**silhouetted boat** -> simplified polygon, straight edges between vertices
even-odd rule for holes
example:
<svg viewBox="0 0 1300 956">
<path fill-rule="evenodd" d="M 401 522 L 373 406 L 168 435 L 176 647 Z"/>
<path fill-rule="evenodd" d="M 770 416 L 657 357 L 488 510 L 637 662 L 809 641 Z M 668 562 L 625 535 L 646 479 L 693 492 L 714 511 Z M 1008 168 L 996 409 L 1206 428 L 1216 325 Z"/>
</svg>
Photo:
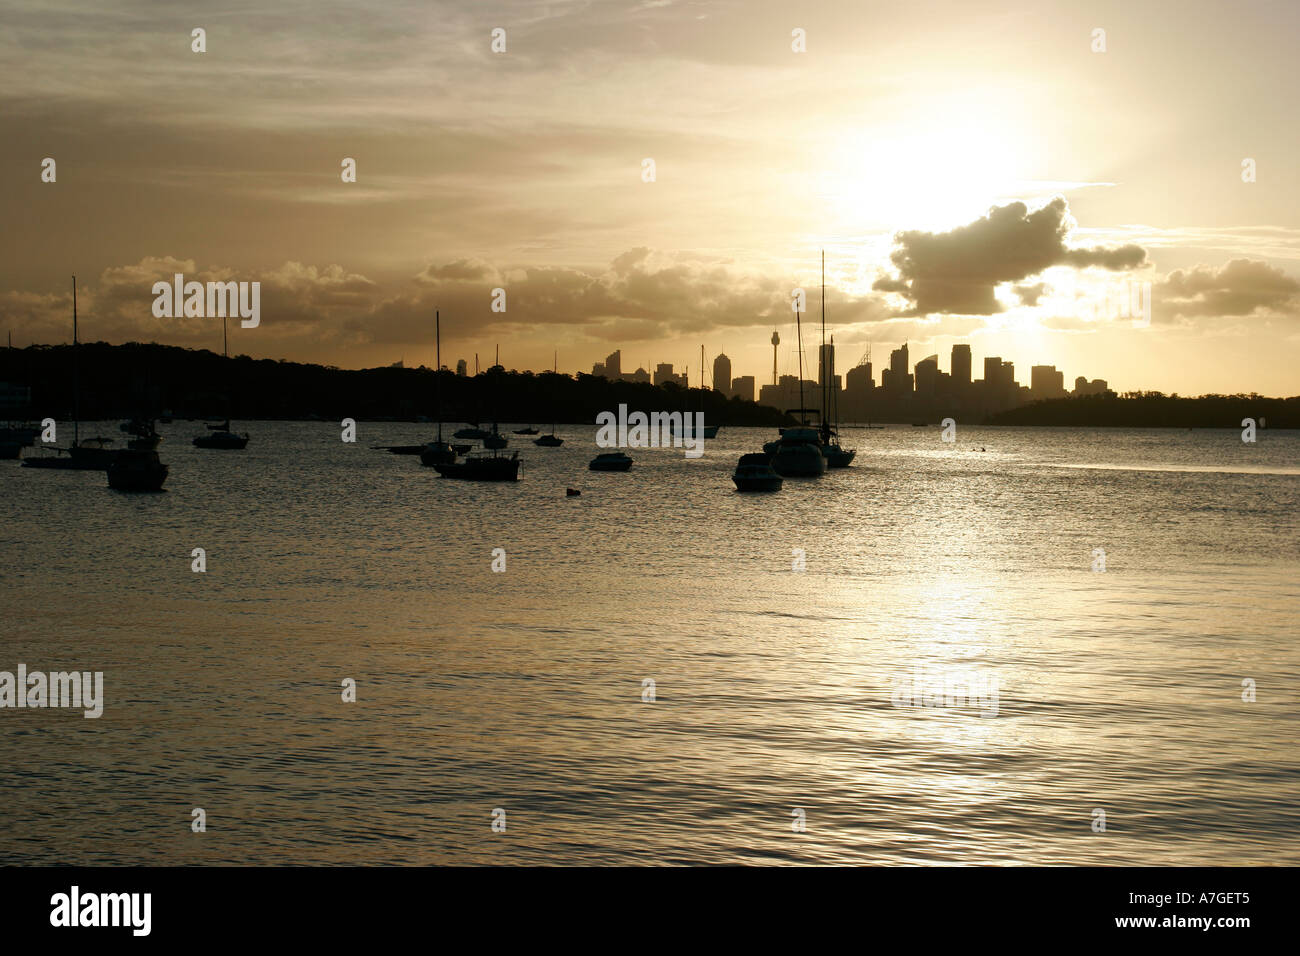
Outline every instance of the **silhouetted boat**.
<svg viewBox="0 0 1300 956">
<path fill-rule="evenodd" d="M 827 468 L 827 460 L 822 451 L 818 430 L 810 427 L 783 428 L 780 440 L 764 445 L 764 450 L 771 455 L 771 467 L 780 475 L 786 477 L 818 477 L 824 474 Z"/>
<path fill-rule="evenodd" d="M 589 469 L 595 471 L 625 472 L 629 470 L 635 461 L 623 452 L 599 453 L 589 464 Z"/>
<path fill-rule="evenodd" d="M 519 435 L 535 435 L 539 433 L 539 430 L 531 426 L 526 427 L 526 428 L 514 430 L 514 434 Z"/>
<path fill-rule="evenodd" d="M 236 433 L 232 431 L 229 418 L 218 424 L 207 424 L 210 434 L 197 436 L 191 441 L 195 447 L 220 450 L 242 450 L 247 446 L 250 436 L 246 433 Z M 227 319 L 223 315 L 223 367 L 228 361 Z M 230 399 L 227 395 L 227 406 Z M 224 370 L 229 374 L 229 369 Z"/>
<path fill-rule="evenodd" d="M 445 478 L 476 481 L 513 481 L 517 479 L 520 465 L 517 452 L 513 452 L 509 457 L 494 455 L 470 455 L 460 461 L 433 465 L 440 475 Z"/>
<path fill-rule="evenodd" d="M 434 466 L 454 463 L 458 456 L 468 450 L 469 446 L 455 446 L 443 440 L 442 429 L 441 379 L 442 371 L 440 357 L 440 312 L 435 309 L 435 397 L 437 412 L 437 440 L 425 444 L 418 449 L 422 466 Z"/>
<path fill-rule="evenodd" d="M 250 440 L 247 433 L 239 434 L 231 431 L 229 420 L 218 424 L 207 424 L 210 434 L 197 436 L 192 440 L 192 444 L 196 447 L 208 449 L 229 450 L 240 450 L 245 448 Z"/>
<path fill-rule="evenodd" d="M 687 428 L 684 425 L 681 433 L 685 435 L 689 432 L 689 437 L 709 439 L 715 438 L 719 430 L 720 426 L 716 425 L 705 425 L 700 434 L 696 434 L 693 425 Z M 676 435 L 680 433 L 675 421 L 670 420 L 669 426 L 670 434 Z"/>
<path fill-rule="evenodd" d="M 850 465 L 856 454 L 856 450 L 843 448 L 839 441 L 837 426 L 838 420 L 832 425 L 832 418 L 838 418 L 834 413 L 838 399 L 830 369 L 824 367 L 819 376 L 821 380 L 822 402 L 820 433 L 822 452 L 826 459 L 828 468 L 842 468 Z M 822 256 L 821 324 L 823 365 L 825 363 L 825 261 L 824 250 Z"/>
<path fill-rule="evenodd" d="M 413 445 L 383 446 L 370 446 L 375 450 L 386 450 L 395 455 L 421 455 L 433 442 Z M 472 446 L 468 444 L 453 443 L 448 446 L 458 455 L 462 455 L 471 450 Z"/>
<path fill-rule="evenodd" d="M 65 470 L 105 470 L 114 458 L 124 452 L 105 447 L 113 440 L 98 437 L 78 441 L 69 449 L 53 448 L 54 454 L 42 454 L 24 458 L 21 463 L 23 467 Z"/>
<path fill-rule="evenodd" d="M 168 466 L 160 462 L 157 453 L 152 450 L 127 450 L 116 455 L 106 469 L 109 486 L 115 490 L 135 492 L 159 492 L 168 475 Z"/>
<path fill-rule="evenodd" d="M 477 427 L 467 427 L 459 429 L 453 433 L 453 437 L 464 439 L 482 440 L 491 436 L 491 432 Z"/>
<path fill-rule="evenodd" d="M 779 491 L 783 485 L 783 478 L 772 468 L 770 455 L 754 453 L 742 455 L 739 460 L 735 471 L 732 477 L 738 491 L 747 491 L 764 492 Z"/>
<path fill-rule="evenodd" d="M 558 447 L 562 446 L 564 440 L 556 436 L 556 423 L 553 419 L 552 431 L 550 435 L 543 435 L 533 441 L 535 445 L 543 447 Z M 556 352 L 554 358 L 553 374 L 558 375 L 558 352 Z"/>
<path fill-rule="evenodd" d="M 764 452 L 771 456 L 771 466 L 780 475 L 786 477 L 818 477 L 826 473 L 827 461 L 822 449 L 820 436 L 817 430 L 808 426 L 807 412 L 811 410 L 804 407 L 802 382 L 803 382 L 801 320 L 800 312 L 796 310 L 797 346 L 799 361 L 799 388 L 800 408 L 796 410 L 802 418 L 801 426 L 781 429 L 779 438 L 764 445 Z"/>
<path fill-rule="evenodd" d="M 21 467 L 59 470 L 104 470 L 119 452 L 106 448 L 113 440 L 99 437 L 84 440 L 79 439 L 79 337 L 78 330 L 75 274 L 72 278 L 73 298 L 73 415 L 74 439 L 72 447 L 48 449 L 55 454 L 43 453 L 39 455 L 23 458 Z"/>
<path fill-rule="evenodd" d="M 492 450 L 498 450 L 506 448 L 508 444 L 508 439 L 499 433 L 498 425 L 494 423 L 491 433 L 483 439 L 483 444 L 484 448 Z"/>
</svg>

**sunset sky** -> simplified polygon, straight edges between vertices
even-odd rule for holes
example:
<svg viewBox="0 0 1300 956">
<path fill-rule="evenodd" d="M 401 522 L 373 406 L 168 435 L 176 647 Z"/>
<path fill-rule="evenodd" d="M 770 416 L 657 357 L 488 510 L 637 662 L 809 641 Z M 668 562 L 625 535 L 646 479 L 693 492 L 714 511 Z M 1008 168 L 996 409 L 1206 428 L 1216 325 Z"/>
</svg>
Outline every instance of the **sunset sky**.
<svg viewBox="0 0 1300 956">
<path fill-rule="evenodd" d="M 70 340 L 70 273 L 78 274 L 82 338 L 221 348 L 220 319 L 154 319 L 151 286 L 162 277 L 261 281 L 262 326 L 231 331 L 232 352 L 348 366 L 432 363 L 432 309 L 442 310 L 443 362 L 490 360 L 497 344 L 506 367 L 581 370 L 621 347 L 625 370 L 665 361 L 698 369 L 700 347 L 730 355 L 735 373 L 771 378 L 771 329 L 780 326 L 782 372 L 794 372 L 791 289 L 802 286 L 817 317 L 820 250 L 827 255 L 827 316 L 844 372 L 871 346 L 877 381 L 891 349 L 909 340 L 912 361 L 969 341 L 978 373 L 987 354 L 1014 361 L 1022 384 L 1034 363 L 1107 380 L 1117 389 L 1300 395 L 1300 133 L 1295 113 L 1300 12 L 1293 2 L 1068 3 L 582 2 L 186 3 L 8 0 L 1 35 L 0 331 L 19 345 Z M 1092 314 L 1087 303 L 1150 282 L 1152 325 Z M 491 312 L 491 288 L 506 288 L 507 312 Z M 343 158 L 356 158 L 357 183 L 340 181 Z M 506 29 L 506 53 L 491 52 L 493 27 Z M 57 182 L 41 182 L 43 158 L 57 161 Z M 191 52 L 193 28 L 206 29 L 206 53 Z M 806 31 L 806 53 L 792 51 L 792 30 Z M 642 182 L 644 158 L 655 160 L 655 182 Z M 1256 182 L 1243 182 L 1243 160 L 1254 159 Z"/>
</svg>

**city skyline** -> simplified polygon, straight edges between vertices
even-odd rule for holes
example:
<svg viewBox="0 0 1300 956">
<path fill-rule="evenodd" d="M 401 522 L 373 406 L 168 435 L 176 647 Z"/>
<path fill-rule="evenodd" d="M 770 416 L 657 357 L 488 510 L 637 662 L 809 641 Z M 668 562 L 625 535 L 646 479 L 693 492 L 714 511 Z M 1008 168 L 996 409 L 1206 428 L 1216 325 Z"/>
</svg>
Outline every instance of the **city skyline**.
<svg viewBox="0 0 1300 956">
<path fill-rule="evenodd" d="M 1117 390 L 1300 393 L 1300 185 L 1289 171 L 1300 133 L 1289 113 L 1290 44 L 1261 1 L 1226 16 L 1208 3 L 1091 4 L 1085 18 L 1069 4 L 1024 17 L 935 1 L 926 39 L 899 48 L 889 37 L 911 29 L 903 9 L 864 13 L 817 1 L 808 5 L 651 2 L 599 9 L 580 3 L 324 5 L 221 13 L 182 2 L 161 19 L 146 4 L 16 1 L 0 49 L 11 82 L 0 98 L 10 148 L 0 160 L 7 231 L 0 239 L 0 329 L 20 345 L 69 340 L 69 272 L 80 276 L 86 338 L 211 347 L 221 332 L 210 320 L 151 315 L 151 285 L 174 276 L 262 283 L 262 323 L 230 331 L 234 352 L 352 367 L 432 362 L 432 310 L 442 309 L 443 347 L 465 357 L 500 344 L 516 366 L 589 368 L 617 343 L 641 360 L 693 366 L 701 340 L 726 350 L 736 367 L 763 381 L 773 324 L 788 343 L 792 291 L 804 290 L 806 319 L 820 319 L 821 252 L 826 251 L 826 320 L 844 354 L 909 342 L 923 354 L 946 354 L 957 340 L 1026 368 L 1047 356 L 1061 368 L 1105 369 Z M 1101 313 L 1132 288 L 1149 290 L 1150 324 Z M 1189 60 L 1205 64 L 1205 82 L 1192 97 L 1180 81 Z M 190 30 L 207 28 L 204 52 L 192 50 Z M 509 40 L 495 51 L 490 31 L 499 25 Z M 58 34 L 64 44 L 51 51 L 38 38 Z"/>
</svg>

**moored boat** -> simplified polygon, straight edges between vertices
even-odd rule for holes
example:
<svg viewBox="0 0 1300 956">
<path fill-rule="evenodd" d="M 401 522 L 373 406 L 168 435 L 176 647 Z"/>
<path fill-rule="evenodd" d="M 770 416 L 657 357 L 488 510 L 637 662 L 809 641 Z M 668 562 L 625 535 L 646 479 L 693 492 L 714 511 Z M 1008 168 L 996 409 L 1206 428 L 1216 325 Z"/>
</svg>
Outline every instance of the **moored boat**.
<svg viewBox="0 0 1300 956">
<path fill-rule="evenodd" d="M 597 471 L 624 472 L 628 471 L 635 461 L 623 452 L 599 453 L 589 464 L 589 470 Z"/>
<path fill-rule="evenodd" d="M 232 431 L 229 417 L 219 424 L 207 424 L 208 434 L 196 436 L 192 441 L 194 447 L 219 450 L 242 450 L 247 446 L 250 436 L 246 433 L 236 433 Z M 228 361 L 227 318 L 223 315 L 223 371 L 229 376 L 229 369 L 224 367 Z M 229 406 L 229 398 L 226 405 Z"/>
<path fill-rule="evenodd" d="M 159 492 L 168 475 L 169 470 L 167 465 L 161 463 L 156 452 L 152 450 L 126 450 L 117 454 L 106 469 L 109 487 L 116 490 L 135 492 Z"/>
<path fill-rule="evenodd" d="M 469 455 L 464 460 L 433 465 L 443 478 L 477 481 L 517 481 L 520 464 L 517 451 L 508 457 L 495 455 Z"/>
<path fill-rule="evenodd" d="M 771 457 L 765 454 L 754 453 L 741 455 L 732 478 L 738 491 L 770 492 L 781 490 L 784 479 L 772 468 Z"/>
<path fill-rule="evenodd" d="M 454 432 L 453 437 L 462 439 L 483 440 L 491 436 L 492 432 L 476 427 L 464 427 Z"/>
<path fill-rule="evenodd" d="M 69 448 L 54 448 L 55 454 L 41 454 L 23 458 L 21 463 L 22 467 L 64 470 L 105 470 L 121 451 L 107 448 L 112 440 L 104 438 L 91 438 L 79 441 Z"/>
<path fill-rule="evenodd" d="M 245 433 L 241 434 L 231 431 L 229 420 L 216 425 L 211 424 L 207 426 L 210 430 L 208 434 L 197 436 L 192 440 L 192 444 L 196 447 L 208 449 L 229 450 L 240 450 L 245 448 L 249 441 L 249 435 Z"/>
<path fill-rule="evenodd" d="M 817 430 L 810 427 L 791 427 L 783 430 L 779 440 L 764 446 L 764 451 L 771 453 L 771 467 L 780 475 L 786 477 L 818 477 L 824 474 L 827 468 L 827 460 L 822 451 Z"/>
</svg>

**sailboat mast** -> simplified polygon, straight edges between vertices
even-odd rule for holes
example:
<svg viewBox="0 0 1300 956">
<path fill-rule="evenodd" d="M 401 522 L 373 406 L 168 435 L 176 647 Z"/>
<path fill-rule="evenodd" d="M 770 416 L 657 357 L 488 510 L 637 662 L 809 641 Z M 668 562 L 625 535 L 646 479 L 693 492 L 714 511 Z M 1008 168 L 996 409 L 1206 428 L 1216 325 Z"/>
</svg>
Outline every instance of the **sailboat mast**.
<svg viewBox="0 0 1300 956">
<path fill-rule="evenodd" d="M 443 440 L 442 431 L 441 378 L 440 345 L 440 320 L 439 311 L 435 309 L 435 372 L 436 400 L 438 420 L 438 443 L 441 444 Z"/>
<path fill-rule="evenodd" d="M 800 313 L 796 308 L 797 351 L 798 355 L 799 377 L 799 409 L 801 421 L 803 425 L 807 424 L 804 408 L 803 385 L 803 361 L 801 327 L 801 318 Z"/>
<path fill-rule="evenodd" d="M 74 446 L 79 445 L 79 377 L 77 307 L 75 275 L 72 275 L 72 283 L 74 314 L 74 337 L 73 368 L 74 390 Z"/>
<path fill-rule="evenodd" d="M 819 355 L 819 374 L 822 396 L 822 424 L 823 432 L 827 433 L 828 424 L 827 415 L 827 393 L 829 372 L 826 349 L 825 328 L 825 258 L 823 249 L 822 254 L 821 298 L 821 349 Z"/>
</svg>

